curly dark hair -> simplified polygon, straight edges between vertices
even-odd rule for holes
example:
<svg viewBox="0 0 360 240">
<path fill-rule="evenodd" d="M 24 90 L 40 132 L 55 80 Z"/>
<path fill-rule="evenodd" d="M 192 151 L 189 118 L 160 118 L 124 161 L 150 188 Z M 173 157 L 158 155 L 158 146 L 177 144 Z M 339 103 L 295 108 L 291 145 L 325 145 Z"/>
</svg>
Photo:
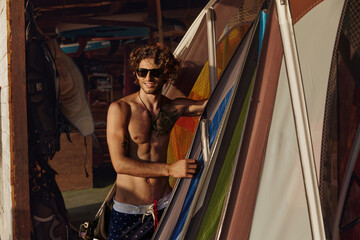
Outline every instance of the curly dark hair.
<svg viewBox="0 0 360 240">
<path fill-rule="evenodd" d="M 170 80 L 173 84 L 173 78 L 180 65 L 180 63 L 173 55 L 168 47 L 162 44 L 158 43 L 152 43 L 150 44 L 144 45 L 140 47 L 133 50 L 130 54 L 130 60 L 129 58 L 130 66 L 130 73 L 135 79 L 135 84 L 139 84 L 138 80 L 136 76 L 136 70 L 143 59 L 149 58 L 153 58 L 156 65 L 160 65 L 160 68 L 163 70 L 164 78 L 166 81 Z"/>
</svg>

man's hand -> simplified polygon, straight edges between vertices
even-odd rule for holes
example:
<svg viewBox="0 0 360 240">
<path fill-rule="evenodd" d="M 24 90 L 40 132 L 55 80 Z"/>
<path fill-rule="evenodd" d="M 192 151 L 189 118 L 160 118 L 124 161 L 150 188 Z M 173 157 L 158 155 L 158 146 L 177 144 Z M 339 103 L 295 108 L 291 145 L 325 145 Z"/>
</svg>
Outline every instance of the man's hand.
<svg viewBox="0 0 360 240">
<path fill-rule="evenodd" d="M 178 161 L 170 165 L 169 171 L 170 175 L 176 178 L 192 178 L 200 169 L 200 165 L 198 161 L 194 159 L 181 159 L 183 160 L 178 160 Z"/>
</svg>

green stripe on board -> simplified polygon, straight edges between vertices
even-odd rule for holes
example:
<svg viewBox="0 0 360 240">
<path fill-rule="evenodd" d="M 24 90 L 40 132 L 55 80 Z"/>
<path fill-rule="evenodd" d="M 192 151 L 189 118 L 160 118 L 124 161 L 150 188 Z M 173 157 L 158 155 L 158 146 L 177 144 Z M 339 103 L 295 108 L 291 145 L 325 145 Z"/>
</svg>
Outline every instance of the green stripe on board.
<svg viewBox="0 0 360 240">
<path fill-rule="evenodd" d="M 230 179 L 235 160 L 235 158 L 239 145 L 243 131 L 246 118 L 249 106 L 250 98 L 252 92 L 252 88 L 254 81 L 255 73 L 250 84 L 244 104 L 242 109 L 235 129 L 234 134 L 231 140 L 229 148 L 227 152 L 226 157 L 217 182 L 211 199 L 208 206 L 200 228 L 197 240 L 205 240 L 212 239 L 216 233 L 222 211 L 224 202 L 227 194 Z"/>
</svg>

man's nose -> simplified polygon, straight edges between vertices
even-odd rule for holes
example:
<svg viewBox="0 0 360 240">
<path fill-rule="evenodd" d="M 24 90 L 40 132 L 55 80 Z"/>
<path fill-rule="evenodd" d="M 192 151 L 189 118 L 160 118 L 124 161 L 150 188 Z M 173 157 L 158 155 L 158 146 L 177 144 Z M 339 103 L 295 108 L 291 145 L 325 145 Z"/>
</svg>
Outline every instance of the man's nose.
<svg viewBox="0 0 360 240">
<path fill-rule="evenodd" d="M 145 79 L 145 80 L 150 81 L 148 80 L 153 80 L 153 78 L 150 73 L 150 71 L 148 71 L 146 76 Z"/>
</svg>

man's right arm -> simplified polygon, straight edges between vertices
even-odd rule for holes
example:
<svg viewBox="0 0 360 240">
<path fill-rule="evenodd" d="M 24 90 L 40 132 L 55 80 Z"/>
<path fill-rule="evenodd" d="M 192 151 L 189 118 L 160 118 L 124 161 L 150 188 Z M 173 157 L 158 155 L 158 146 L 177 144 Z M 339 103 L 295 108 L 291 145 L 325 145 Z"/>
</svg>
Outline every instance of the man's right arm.
<svg viewBox="0 0 360 240">
<path fill-rule="evenodd" d="M 130 107 L 127 103 L 119 101 L 121 102 L 115 102 L 111 104 L 108 111 L 107 126 L 107 139 L 111 160 L 115 171 L 119 174 L 124 174 L 141 177 L 153 177 L 172 176 L 177 178 L 184 177 L 192 177 L 198 170 L 198 162 L 193 159 L 182 160 L 170 165 L 165 163 L 156 163 L 148 161 L 140 160 L 129 157 L 130 139 L 128 128 L 129 120 L 131 112 Z"/>
</svg>

